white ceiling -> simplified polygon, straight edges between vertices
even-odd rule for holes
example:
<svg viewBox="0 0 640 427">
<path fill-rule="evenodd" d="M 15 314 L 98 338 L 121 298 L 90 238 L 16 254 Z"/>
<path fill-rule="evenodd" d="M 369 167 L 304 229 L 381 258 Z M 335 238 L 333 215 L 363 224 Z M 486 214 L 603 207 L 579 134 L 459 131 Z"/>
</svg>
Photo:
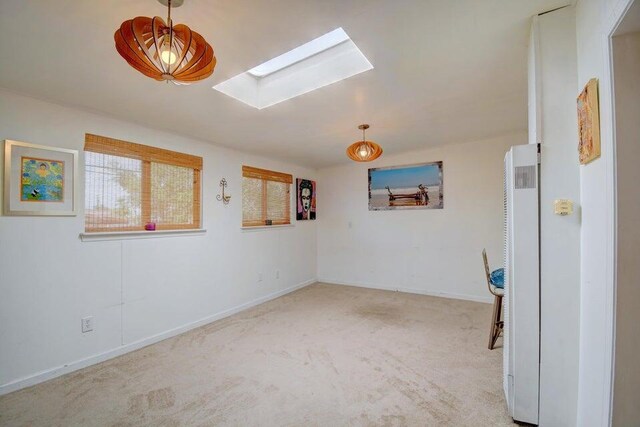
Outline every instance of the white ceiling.
<svg viewBox="0 0 640 427">
<path fill-rule="evenodd" d="M 166 16 L 166 9 L 155 0 L 0 0 L 0 87 L 65 104 L 87 108 L 152 127 L 164 129 L 218 144 L 315 167 L 347 162 L 345 147 L 362 136 L 356 126 L 364 121 L 372 125 L 366 137 L 379 143 L 388 154 L 442 144 L 469 141 L 526 129 L 526 51 L 530 16 L 565 4 L 567 0 L 185 0 L 185 4 L 171 13 L 175 23 L 184 23 L 203 35 L 214 48 L 218 61 L 213 77 L 190 86 L 177 86 L 153 81 L 134 70 L 117 54 L 112 36 L 122 21 L 138 16 Z M 210 88 L 214 85 L 330 31 L 341 26 L 376 68 L 369 71 L 263 110 L 257 110 Z"/>
</svg>

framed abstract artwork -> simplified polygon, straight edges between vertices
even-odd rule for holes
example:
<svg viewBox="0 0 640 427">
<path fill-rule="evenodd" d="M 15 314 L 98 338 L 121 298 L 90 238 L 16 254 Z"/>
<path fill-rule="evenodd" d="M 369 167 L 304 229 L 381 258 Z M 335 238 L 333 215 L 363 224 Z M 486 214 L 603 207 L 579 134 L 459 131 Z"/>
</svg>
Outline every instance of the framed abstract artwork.
<svg viewBox="0 0 640 427">
<path fill-rule="evenodd" d="M 580 94 L 577 99 L 578 127 L 578 131 L 579 143 L 578 148 L 580 164 L 586 164 L 601 156 L 599 113 L 598 84 L 598 80 L 594 78 L 589 81 Z"/>
<path fill-rule="evenodd" d="M 316 220 L 316 182 L 311 180 L 298 178 L 296 180 L 297 208 L 296 220 Z"/>
<path fill-rule="evenodd" d="M 56 148 L 9 140 L 5 140 L 4 191 L 4 214 L 19 216 L 73 216 L 77 214 L 77 176 L 78 150 Z"/>
<path fill-rule="evenodd" d="M 369 169 L 368 175 L 369 189 L 369 210 L 400 210 L 423 209 L 443 209 L 443 161 L 426 163 Z"/>
</svg>

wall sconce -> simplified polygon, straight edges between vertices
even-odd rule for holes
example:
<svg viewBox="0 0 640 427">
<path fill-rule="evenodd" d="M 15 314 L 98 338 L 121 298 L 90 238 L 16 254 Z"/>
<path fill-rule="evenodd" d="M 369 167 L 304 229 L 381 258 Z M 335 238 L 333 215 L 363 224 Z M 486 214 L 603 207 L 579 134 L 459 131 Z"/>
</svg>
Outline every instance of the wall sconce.
<svg viewBox="0 0 640 427">
<path fill-rule="evenodd" d="M 223 202 L 223 204 L 227 205 L 232 197 L 229 195 L 225 195 L 225 189 L 227 186 L 227 182 L 225 178 L 222 178 L 219 184 L 222 189 L 222 194 L 218 194 L 216 197 L 217 200 Z"/>
</svg>

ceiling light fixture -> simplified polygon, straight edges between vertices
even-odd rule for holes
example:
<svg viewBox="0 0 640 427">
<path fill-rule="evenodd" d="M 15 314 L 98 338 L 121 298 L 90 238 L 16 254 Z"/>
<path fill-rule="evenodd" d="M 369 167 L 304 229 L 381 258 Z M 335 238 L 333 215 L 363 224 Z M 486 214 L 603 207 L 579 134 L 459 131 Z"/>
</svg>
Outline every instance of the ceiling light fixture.
<svg viewBox="0 0 640 427">
<path fill-rule="evenodd" d="M 168 10 L 167 24 L 159 17 L 138 17 L 125 21 L 115 33 L 114 37 L 117 51 L 131 66 L 146 76 L 159 81 L 171 81 L 177 84 L 189 84 L 209 77 L 213 72 L 217 61 L 213 49 L 202 36 L 183 24 L 173 25 L 171 18 L 171 8 L 181 6 L 184 0 L 157 0 L 162 4 L 167 6 Z"/>
<path fill-rule="evenodd" d="M 383 152 L 382 148 L 379 145 L 372 141 L 367 141 L 365 137 L 365 132 L 370 126 L 367 124 L 363 124 L 357 127 L 363 131 L 363 139 L 350 145 L 347 149 L 346 152 L 349 158 L 355 161 L 362 162 L 368 162 L 377 159 Z"/>
</svg>

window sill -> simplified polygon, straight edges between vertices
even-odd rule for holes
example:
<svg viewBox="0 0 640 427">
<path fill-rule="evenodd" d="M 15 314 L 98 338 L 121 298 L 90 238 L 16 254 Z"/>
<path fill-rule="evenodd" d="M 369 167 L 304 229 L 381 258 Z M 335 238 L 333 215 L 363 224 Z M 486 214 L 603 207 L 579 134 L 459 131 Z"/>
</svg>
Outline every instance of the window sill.
<svg viewBox="0 0 640 427">
<path fill-rule="evenodd" d="M 125 240 L 170 237 L 201 235 L 206 234 L 206 229 L 186 229 L 182 230 L 165 230 L 147 231 L 107 232 L 100 232 L 80 233 L 79 237 L 83 242 L 96 241 Z"/>
<path fill-rule="evenodd" d="M 291 228 L 295 226 L 292 224 L 283 224 L 281 225 L 273 225 L 269 226 L 265 225 L 255 226 L 245 226 L 241 227 L 241 228 L 243 232 L 258 231 L 262 231 L 270 229 Z"/>
</svg>

